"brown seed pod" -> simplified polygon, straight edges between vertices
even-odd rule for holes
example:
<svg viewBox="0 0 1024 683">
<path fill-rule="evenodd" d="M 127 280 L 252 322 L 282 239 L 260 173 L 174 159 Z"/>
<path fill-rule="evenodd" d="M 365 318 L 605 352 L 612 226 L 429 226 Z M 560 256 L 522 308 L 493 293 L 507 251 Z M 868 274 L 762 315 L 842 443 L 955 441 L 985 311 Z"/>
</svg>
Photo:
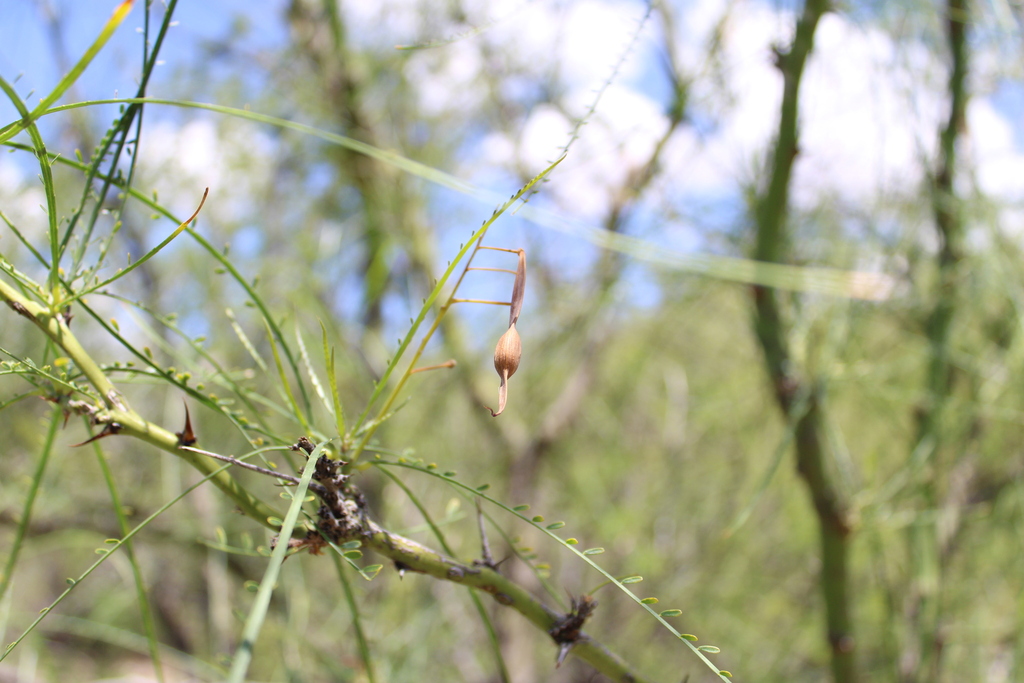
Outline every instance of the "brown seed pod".
<svg viewBox="0 0 1024 683">
<path fill-rule="evenodd" d="M 499 390 L 499 406 L 497 412 L 490 408 L 492 416 L 496 417 L 502 413 L 505 407 L 507 398 L 507 386 L 508 380 L 518 369 L 522 353 L 521 340 L 514 324 L 512 324 L 499 340 L 494 353 L 494 366 L 501 379 Z"/>
</svg>

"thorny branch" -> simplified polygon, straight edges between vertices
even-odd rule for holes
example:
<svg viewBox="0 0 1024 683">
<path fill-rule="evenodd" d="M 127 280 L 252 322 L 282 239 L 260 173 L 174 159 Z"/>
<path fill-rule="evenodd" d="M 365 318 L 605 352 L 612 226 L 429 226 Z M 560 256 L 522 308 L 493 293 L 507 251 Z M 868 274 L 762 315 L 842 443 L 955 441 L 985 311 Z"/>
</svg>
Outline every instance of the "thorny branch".
<svg viewBox="0 0 1024 683">
<path fill-rule="evenodd" d="M 309 488 L 321 499 L 316 530 L 310 532 L 305 540 L 292 544 L 315 552 L 324 545 L 324 539 L 340 544 L 351 541 L 361 541 L 362 545 L 391 560 L 401 573 L 412 571 L 459 584 L 491 594 L 498 603 L 516 610 L 536 626 L 547 633 L 559 647 L 557 663 L 561 663 L 570 650 L 611 680 L 624 683 L 643 683 L 644 679 L 624 661 L 583 631 L 582 626 L 597 604 L 587 595 L 573 600 L 573 609 L 567 614 L 561 614 L 547 607 L 519 585 L 493 568 L 481 562 L 463 563 L 418 543 L 388 531 L 371 519 L 364 497 L 351 482 L 351 475 L 343 472 L 345 462 L 320 456 L 313 477 L 315 486 Z M 295 446 L 308 454 L 313 452 L 314 444 L 303 436 Z"/>
<path fill-rule="evenodd" d="M 96 405 L 87 410 L 94 424 L 103 426 L 100 436 L 109 436 L 115 431 L 123 435 L 132 436 L 182 458 L 206 476 L 218 469 L 208 460 L 181 448 L 179 436 L 145 419 L 131 408 L 127 400 L 108 378 L 100 366 L 81 345 L 68 325 L 68 316 L 62 307 L 55 311 L 31 300 L 0 279 L 0 300 L 24 317 L 30 320 L 60 348 L 95 388 L 102 399 L 102 405 Z M 246 514 L 266 525 L 269 518 L 279 516 L 276 511 L 254 496 L 226 472 L 221 472 L 211 479 Z"/>
<path fill-rule="evenodd" d="M 567 641 L 564 629 L 558 630 L 570 618 L 581 622 L 579 613 L 566 615 L 551 610 L 518 584 L 489 567 L 473 563 L 465 564 L 382 528 L 368 516 L 365 499 L 349 481 L 351 475 L 340 472 L 345 463 L 324 458 L 320 460 L 310 489 L 323 503 L 318 513 L 320 521 L 315 534 L 339 543 L 356 540 L 405 569 L 463 585 L 492 594 L 496 601 L 521 613 L 532 623 L 552 636 L 561 648 L 560 658 L 564 658 L 567 644 L 577 656 L 614 681 L 641 683 L 645 681 L 626 662 L 581 630 Z M 0 299 L 36 325 L 62 349 L 104 397 L 104 406 L 94 406 L 87 411 L 93 423 L 104 427 L 99 436 L 125 435 L 137 438 L 184 459 L 206 475 L 217 469 L 207 458 L 225 461 L 291 482 L 295 477 L 249 465 L 228 456 L 223 456 L 185 445 L 197 441 L 189 417 L 181 432 L 174 433 L 148 421 L 134 411 L 71 332 L 63 312 L 54 313 L 24 296 L 0 280 Z M 232 499 L 246 515 L 273 529 L 271 519 L 278 516 L 275 510 L 256 498 L 225 471 L 212 478 L 214 483 Z M 313 449 L 313 443 L 304 437 L 296 446 L 309 454 Z M 316 539 L 312 537 L 305 542 L 311 549 L 317 546 Z"/>
</svg>

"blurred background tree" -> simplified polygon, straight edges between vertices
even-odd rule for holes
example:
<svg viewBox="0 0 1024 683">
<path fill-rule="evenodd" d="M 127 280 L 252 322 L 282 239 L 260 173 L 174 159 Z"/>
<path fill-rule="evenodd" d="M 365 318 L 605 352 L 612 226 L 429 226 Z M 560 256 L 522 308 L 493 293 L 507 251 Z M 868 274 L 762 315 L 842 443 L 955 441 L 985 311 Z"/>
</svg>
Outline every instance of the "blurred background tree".
<svg viewBox="0 0 1024 683">
<path fill-rule="evenodd" d="M 138 3 L 84 72 L 72 69 L 108 21 L 113 3 L 13 2 L 0 8 L 1 141 L 13 152 L 0 159 L 1 251 L 8 288 L 34 277 L 59 318 L 60 281 L 102 262 L 101 280 L 158 245 L 211 189 L 196 226 L 131 273 L 72 307 L 74 334 L 142 417 L 173 432 L 183 428 L 186 402 L 201 449 L 238 456 L 257 446 L 294 444 L 300 435 L 338 437 L 318 320 L 324 324 L 349 432 L 332 453 L 348 458 L 368 433 L 354 430 L 373 393 L 447 265 L 491 211 L 567 150 L 566 159 L 488 231 L 487 245 L 527 251 L 530 284 L 519 325 L 525 350 L 504 415 L 491 418 L 497 386 L 490 355 L 507 322 L 503 309 L 461 302 L 444 316 L 420 364 L 458 364 L 413 376 L 369 444 L 353 476 L 377 524 L 467 562 L 483 559 L 474 496 L 438 472 L 509 506 L 531 505 L 523 520 L 485 502 L 487 538 L 502 574 L 562 615 L 581 594 L 599 601 L 585 630 L 624 658 L 644 681 L 713 680 L 718 666 L 744 681 L 1010 681 L 1024 679 L 1024 511 L 1021 368 L 1024 100 L 1018 3 L 866 4 L 727 2 L 416 2 Z M 0 680 L 223 680 L 235 658 L 274 534 L 216 488 L 204 484 L 150 524 L 84 580 L 0 663 Z M 13 308 L 0 317 L 0 430 L 6 435 L 0 479 L 0 627 L 10 643 L 95 559 L 94 553 L 203 478 L 186 463 L 124 433 L 71 449 L 105 427 L 85 425 L 68 400 L 90 400 L 78 365 Z M 456 584 L 411 572 L 367 550 L 363 578 L 334 555 L 293 557 L 285 563 L 247 674 L 253 681 L 600 680 L 573 652 L 556 671 L 553 638 L 514 610 Z M 31 109 L 71 71 L 60 101 L 92 104 L 35 118 L 47 153 L 97 166 L 97 178 L 59 162 L 43 177 L 16 101 Z M 543 530 L 557 521 L 613 577 L 643 575 L 632 600 Z M 459 297 L 507 301 L 512 275 L 469 271 Z M 243 490 L 284 510 L 272 479 L 245 472 L 233 475 Z M 708 645 L 712 670 L 652 614 L 671 608 L 665 620 Z M 49 268 L 53 234 L 71 234 L 60 274 Z M 279 471 L 297 476 L 302 460 L 287 452 L 265 454 Z M 515 269 L 512 255 L 483 251 L 473 265 Z M 164 104 L 99 103 L 140 93 Z"/>
</svg>

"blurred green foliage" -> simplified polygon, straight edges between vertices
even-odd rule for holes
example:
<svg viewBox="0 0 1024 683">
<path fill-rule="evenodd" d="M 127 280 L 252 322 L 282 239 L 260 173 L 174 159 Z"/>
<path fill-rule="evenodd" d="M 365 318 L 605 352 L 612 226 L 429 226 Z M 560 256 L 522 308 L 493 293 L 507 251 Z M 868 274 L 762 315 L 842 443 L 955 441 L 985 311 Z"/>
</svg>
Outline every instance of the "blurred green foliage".
<svg viewBox="0 0 1024 683">
<path fill-rule="evenodd" d="M 439 546 L 415 501 L 373 465 L 373 454 L 431 464 L 510 506 L 525 504 L 585 548 L 605 548 L 592 559 L 614 576 L 643 575 L 633 591 L 681 614 L 670 622 L 722 651 L 707 656 L 742 681 L 821 681 L 830 664 L 820 591 L 817 520 L 792 460 L 792 428 L 780 415 L 753 329 L 752 289 L 738 269 L 723 280 L 660 268 L 503 216 L 488 235 L 488 244 L 528 250 L 528 300 L 520 323 L 524 352 L 505 415 L 489 416 L 498 383 L 489 358 L 506 320 L 501 309 L 460 303 L 445 317 L 421 364 L 456 360 L 456 367 L 415 374 L 354 475 L 375 521 L 431 548 Z M 935 600 L 939 681 L 1012 681 L 1024 676 L 1024 535 L 1020 308 L 1024 283 L 1013 202 L 989 197 L 974 186 L 953 197 L 968 237 L 950 289 L 940 291 L 931 187 L 871 197 L 858 206 L 825 198 L 791 211 L 785 261 L 791 265 L 881 271 L 892 279 L 883 301 L 779 290 L 796 367 L 821 398 L 827 467 L 850 509 L 850 582 L 858 664 L 864 681 L 923 681 L 919 615 L 923 594 Z M 300 334 L 319 382 L 327 381 L 318 320 L 335 350 L 339 394 L 350 428 L 446 262 L 491 209 L 386 163 L 311 136 L 212 113 L 147 106 L 132 187 L 183 218 L 199 203 L 203 165 L 216 164 L 218 183 L 195 227 L 257 293 L 297 357 Z M 472 151 L 487 132 L 518 138 L 531 109 L 571 102 L 556 61 L 539 73 L 455 4 L 404 9 L 428 39 L 473 25 L 484 30 L 418 55 L 351 32 L 346 5 L 293 0 L 285 13 L 264 18 L 287 28 L 287 43 L 249 52 L 244 23 L 194 56 L 163 52 L 175 75 L 159 83 L 162 97 L 243 107 L 343 135 L 459 177 L 485 165 Z M 0 681 L 78 680 L 155 675 L 133 571 L 143 576 L 166 680 L 220 680 L 229 667 L 274 535 L 204 484 L 133 538 L 134 563 L 121 551 L 92 574 L 0 665 Z M 140 372 L 145 363 L 76 306 L 72 330 L 140 415 L 174 433 L 183 428 L 186 402 L 202 449 L 239 456 L 258 444 L 289 445 L 303 435 L 281 387 L 263 317 L 239 283 L 187 233 L 89 304 L 168 375 Z M 0 344 L 8 362 L 0 375 L 0 556 L 7 561 L 53 420 L 61 422 L 0 611 L 0 631 L 9 643 L 96 558 L 96 549 L 123 534 L 99 460 L 106 457 L 130 527 L 201 479 L 187 464 L 140 441 L 114 435 L 74 449 L 98 430 L 34 397 L 16 358 L 53 366 L 61 353 L 33 326 L 6 307 L 0 313 Z M 369 681 L 339 571 L 346 572 L 378 681 L 501 680 L 487 633 L 465 587 L 386 566 L 371 582 L 323 557 L 302 554 L 286 561 L 249 669 L 251 680 Z M 751 200 L 730 221 L 681 211 L 664 171 L 673 148 L 657 145 L 615 188 L 596 219 L 580 206 L 578 221 L 659 246 L 659 227 L 678 219 L 697 224 L 703 247 L 717 256 L 744 257 L 753 241 Z M 535 528 L 487 505 L 489 542 L 503 572 L 557 610 L 605 579 Z M 586 630 L 654 681 L 709 680 L 714 676 L 678 639 L 613 586 L 605 585 Z M 81 249 L 95 262 L 110 235 L 109 274 L 158 244 L 175 226 L 142 203 L 111 192 L 97 205 L 95 182 L 84 203 L 95 234 Z M 593 670 L 571 657 L 556 671 L 552 639 L 484 594 L 511 680 L 592 681 Z M 389 468 L 429 513 L 458 558 L 481 558 L 475 501 L 463 491 L 412 469 Z M 715 82 L 716 43 L 705 45 L 706 71 L 682 67 L 670 28 L 684 8 L 655 4 L 648 20 L 673 92 L 666 107 L 665 144 L 690 126 L 685 102 L 698 79 Z M 424 104 L 416 69 L 449 69 L 466 43 L 494 62 L 465 87 L 483 93 L 460 111 Z M 42 255 L 49 254 L 45 224 L 24 209 L 42 203 L 38 181 L 27 175 L 0 189 L 0 208 Z M 105 127 L 87 113 L 45 116 L 48 150 L 68 158 L 95 147 Z M 941 296 L 955 308 L 947 349 L 952 380 L 944 397 L 929 393 L 928 372 L 935 352 L 926 321 Z M 297 401 L 323 436 L 335 437 L 334 418 L 318 399 L 304 362 L 285 372 Z M 883 11 L 862 20 L 943 55 L 935 7 L 908 7 L 917 35 L 898 34 Z M 53 164 L 58 215 L 63 230 L 85 190 L 81 171 Z M 459 295 L 483 299 L 507 298 L 512 276 L 475 271 Z M 41 282 L 47 272 L 9 231 L 0 243 L 2 258 Z M 507 196 L 540 171 L 517 159 L 490 173 Z M 238 470 L 244 488 L 284 512 L 274 480 Z M 920 417 L 942 399 L 938 430 L 921 446 Z M 297 476 L 302 463 L 288 452 L 266 454 L 277 469 Z M 765 168 L 742 188 L 750 199 L 763 190 Z M 149 32 L 166 18 L 154 5 Z M 115 161 L 126 178 L 134 156 Z M 487 267 L 515 267 L 491 255 Z"/>
</svg>

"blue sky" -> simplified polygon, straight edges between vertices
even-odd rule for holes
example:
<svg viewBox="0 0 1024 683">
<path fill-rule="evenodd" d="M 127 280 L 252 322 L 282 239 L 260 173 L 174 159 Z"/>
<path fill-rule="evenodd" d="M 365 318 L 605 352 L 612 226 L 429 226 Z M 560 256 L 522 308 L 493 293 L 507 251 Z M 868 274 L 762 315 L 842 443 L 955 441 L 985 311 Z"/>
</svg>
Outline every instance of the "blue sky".
<svg viewBox="0 0 1024 683">
<path fill-rule="evenodd" d="M 42 2 L 27 0 L 2 0 L 4 21 L 0 22 L 0 74 L 10 82 L 16 80 L 17 90 L 31 105 L 56 85 L 67 66 L 77 60 L 92 43 L 118 4 L 107 0 L 49 0 Z M 281 45 L 286 38 L 280 18 L 284 10 L 283 3 L 256 3 L 231 0 L 208 2 L 181 0 L 175 10 L 175 24 L 167 34 L 162 54 L 179 63 L 190 63 L 200 55 L 203 43 L 232 36 L 232 26 L 238 21 L 252 29 L 241 33 L 244 41 L 255 49 Z M 80 79 L 72 93 L 62 101 L 133 96 L 138 85 L 142 48 L 143 0 L 137 0 L 128 17 Z M 159 96 L 164 83 L 175 65 L 164 63 L 155 70 L 150 89 L 151 96 Z M 163 14 L 163 3 L 154 2 L 149 30 L 154 38 Z M 0 101 L 0 120 L 9 121 L 15 117 L 14 107 L 5 98 Z M 59 32 L 60 40 L 55 40 L 55 31 Z"/>
</svg>

